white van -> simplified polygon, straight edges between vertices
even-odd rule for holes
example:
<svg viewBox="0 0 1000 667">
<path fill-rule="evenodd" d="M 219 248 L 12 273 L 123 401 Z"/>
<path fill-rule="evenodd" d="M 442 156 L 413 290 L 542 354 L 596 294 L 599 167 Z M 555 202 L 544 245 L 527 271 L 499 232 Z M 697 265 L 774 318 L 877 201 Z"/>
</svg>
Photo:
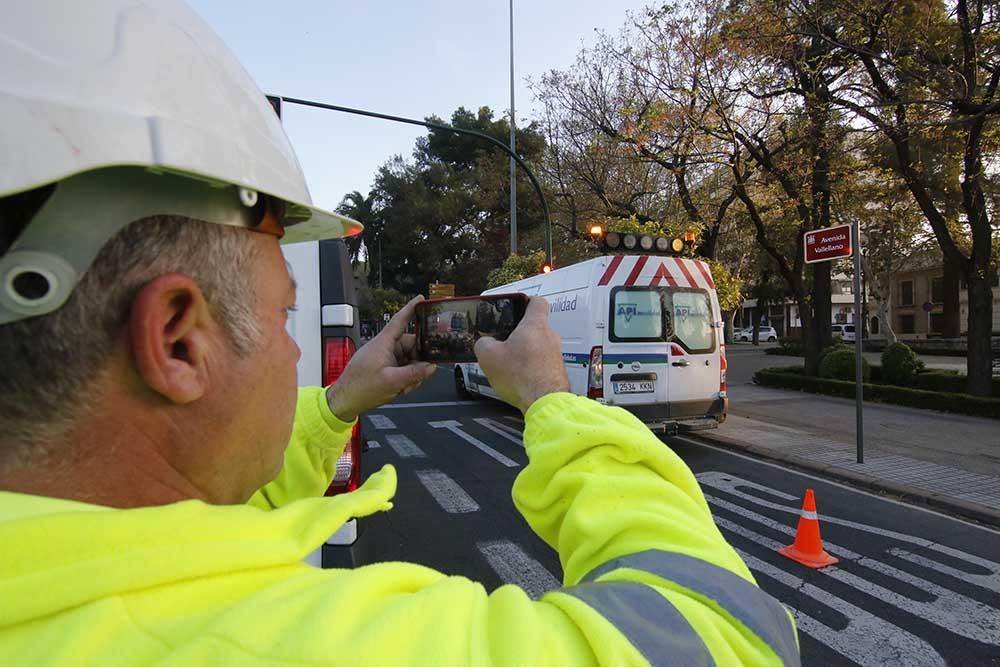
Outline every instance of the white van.
<svg viewBox="0 0 1000 667">
<path fill-rule="evenodd" d="M 312 241 L 281 246 L 288 267 L 297 284 L 296 311 L 290 312 L 286 327 L 302 351 L 297 368 L 299 386 L 326 386 L 335 383 L 358 347 L 357 299 L 347 248 L 341 239 Z M 368 562 L 362 522 L 351 518 L 322 548 L 308 557 L 306 562 L 323 567 L 353 567 Z M 364 441 L 359 422 L 336 465 L 334 479 L 326 492 L 328 496 L 353 491 L 360 484 L 362 455 Z"/>
<path fill-rule="evenodd" d="M 722 319 L 715 287 L 708 265 L 702 261 L 669 256 L 645 255 L 619 255 L 600 257 L 488 290 L 484 294 L 520 293 L 545 297 L 550 303 L 550 323 L 562 339 L 562 351 L 573 393 L 628 409 L 654 429 L 670 432 L 715 428 L 727 415 L 726 366 Z M 477 363 L 455 364 L 455 382 L 458 395 L 478 394 L 498 398 Z"/>
</svg>

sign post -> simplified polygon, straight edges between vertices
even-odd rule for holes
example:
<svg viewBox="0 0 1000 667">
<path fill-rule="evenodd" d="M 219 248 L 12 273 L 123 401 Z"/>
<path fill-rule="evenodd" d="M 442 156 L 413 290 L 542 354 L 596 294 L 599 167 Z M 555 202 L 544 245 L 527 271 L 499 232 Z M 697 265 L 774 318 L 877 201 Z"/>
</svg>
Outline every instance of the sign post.
<svg viewBox="0 0 1000 667">
<path fill-rule="evenodd" d="M 854 270 L 853 289 L 855 297 L 854 321 L 856 362 L 856 435 L 857 463 L 864 464 L 863 405 L 863 341 L 864 323 L 861 318 L 862 308 L 860 239 L 860 227 L 859 220 L 855 219 L 853 225 L 843 225 L 811 231 L 804 234 L 805 260 L 808 264 L 839 259 L 854 256 Z"/>
</svg>

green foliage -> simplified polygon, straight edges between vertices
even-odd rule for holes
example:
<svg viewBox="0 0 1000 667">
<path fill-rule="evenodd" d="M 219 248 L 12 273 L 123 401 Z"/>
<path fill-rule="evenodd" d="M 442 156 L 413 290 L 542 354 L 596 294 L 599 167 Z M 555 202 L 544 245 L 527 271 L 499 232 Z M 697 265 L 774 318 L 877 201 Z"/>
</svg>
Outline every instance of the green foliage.
<svg viewBox="0 0 1000 667">
<path fill-rule="evenodd" d="M 663 236 L 670 238 L 682 237 L 686 233 L 693 233 L 697 235 L 701 232 L 700 227 L 687 221 L 679 221 L 651 220 L 643 222 L 633 215 L 628 218 L 605 218 L 592 220 L 604 225 L 606 231 L 612 231 L 624 234 L 630 233 L 640 235 Z"/>
<path fill-rule="evenodd" d="M 839 336 L 835 336 L 833 344 L 823 349 L 820 356 L 821 360 L 834 351 L 847 350 L 853 352 L 853 347 L 843 342 Z"/>
<path fill-rule="evenodd" d="M 828 354 L 822 358 L 819 368 L 820 378 L 846 380 L 854 380 L 856 375 L 856 356 L 854 351 L 846 346 L 840 347 L 835 346 Z M 871 376 L 871 368 L 867 361 L 862 358 L 862 376 L 864 381 L 868 381 Z"/>
<path fill-rule="evenodd" d="M 1000 398 L 984 398 L 963 394 L 920 390 L 894 386 L 864 383 L 864 400 L 939 411 L 1000 419 Z M 757 371 L 754 376 L 755 383 L 764 386 L 775 387 L 850 398 L 854 398 L 856 391 L 854 382 L 812 377 L 790 372 L 780 368 L 770 368 Z"/>
<path fill-rule="evenodd" d="M 923 363 L 908 346 L 900 342 L 896 342 L 886 347 L 881 356 L 883 381 L 897 386 L 914 386 L 917 374 L 923 369 Z"/>
<path fill-rule="evenodd" d="M 732 273 L 726 265 L 719 261 L 713 260 L 706 260 L 710 267 L 713 280 L 715 284 L 721 311 L 726 312 L 739 308 L 743 301 L 743 281 Z"/>
<path fill-rule="evenodd" d="M 380 168 L 368 198 L 354 192 L 344 202 L 345 212 L 369 215 L 363 237 L 364 253 L 369 265 L 368 283 L 376 284 L 381 264 L 384 285 L 405 294 L 423 293 L 433 281 L 456 284 L 457 293 L 479 293 L 486 287 L 487 272 L 502 263 L 510 248 L 509 158 L 501 149 L 483 139 L 433 129 L 417 141 L 410 161 L 398 156 Z M 542 209 L 526 177 L 519 169 L 516 183 L 523 194 L 518 200 L 518 244 L 525 248 L 540 247 Z M 488 106 L 473 112 L 460 107 L 451 117 L 451 126 L 480 132 L 505 143 L 509 140 L 509 124 L 505 118 L 496 119 Z M 532 126 L 517 129 L 517 151 L 529 162 L 539 160 L 545 148 L 545 138 Z"/>
<path fill-rule="evenodd" d="M 765 353 L 770 355 L 787 356 L 793 356 L 800 357 L 804 354 L 801 342 L 797 340 L 792 340 L 787 338 L 783 338 L 779 340 L 777 347 L 766 349 Z"/>
<path fill-rule="evenodd" d="M 408 302 L 408 298 L 397 290 L 390 288 L 384 289 L 361 287 L 357 290 L 359 294 L 359 315 L 361 320 L 375 322 L 381 324 L 384 314 L 393 315 Z"/>
<path fill-rule="evenodd" d="M 544 251 L 538 251 L 528 255 L 513 254 L 508 256 L 500 267 L 489 272 L 487 279 L 487 287 L 491 288 L 510 283 L 540 273 L 544 264 L 545 256 Z"/>
</svg>

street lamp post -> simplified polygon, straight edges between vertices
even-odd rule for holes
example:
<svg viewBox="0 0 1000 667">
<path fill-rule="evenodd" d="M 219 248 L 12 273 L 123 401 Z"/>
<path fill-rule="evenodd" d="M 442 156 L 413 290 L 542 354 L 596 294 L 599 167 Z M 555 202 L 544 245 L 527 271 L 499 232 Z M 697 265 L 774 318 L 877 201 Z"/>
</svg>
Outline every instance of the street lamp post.
<svg viewBox="0 0 1000 667">
<path fill-rule="evenodd" d="M 516 134 L 515 113 L 514 82 L 514 41 L 513 0 L 510 0 L 510 120 L 510 149 L 512 153 L 516 152 L 515 143 Z M 513 157 L 510 162 L 510 213 L 511 235 L 511 254 L 517 254 L 517 214 L 516 203 L 517 199 L 516 164 Z"/>
<path fill-rule="evenodd" d="M 552 266 L 552 239 L 550 214 L 547 202 L 539 182 L 533 173 L 520 156 L 504 143 L 483 133 L 472 130 L 436 123 L 347 107 L 297 98 L 272 96 L 273 99 L 283 103 L 288 103 L 358 115 L 425 127 L 438 130 L 478 137 L 496 146 L 506 153 L 524 170 L 537 194 L 543 208 L 544 249 L 547 266 Z"/>
</svg>

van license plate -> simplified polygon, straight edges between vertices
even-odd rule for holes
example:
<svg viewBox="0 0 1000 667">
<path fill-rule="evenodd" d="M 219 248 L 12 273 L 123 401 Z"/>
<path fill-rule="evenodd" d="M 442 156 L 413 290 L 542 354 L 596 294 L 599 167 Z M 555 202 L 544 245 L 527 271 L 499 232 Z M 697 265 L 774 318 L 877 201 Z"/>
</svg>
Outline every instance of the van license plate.
<svg viewBox="0 0 1000 667">
<path fill-rule="evenodd" d="M 613 385 L 613 390 L 615 394 L 653 393 L 655 390 L 655 382 L 615 382 Z"/>
</svg>

